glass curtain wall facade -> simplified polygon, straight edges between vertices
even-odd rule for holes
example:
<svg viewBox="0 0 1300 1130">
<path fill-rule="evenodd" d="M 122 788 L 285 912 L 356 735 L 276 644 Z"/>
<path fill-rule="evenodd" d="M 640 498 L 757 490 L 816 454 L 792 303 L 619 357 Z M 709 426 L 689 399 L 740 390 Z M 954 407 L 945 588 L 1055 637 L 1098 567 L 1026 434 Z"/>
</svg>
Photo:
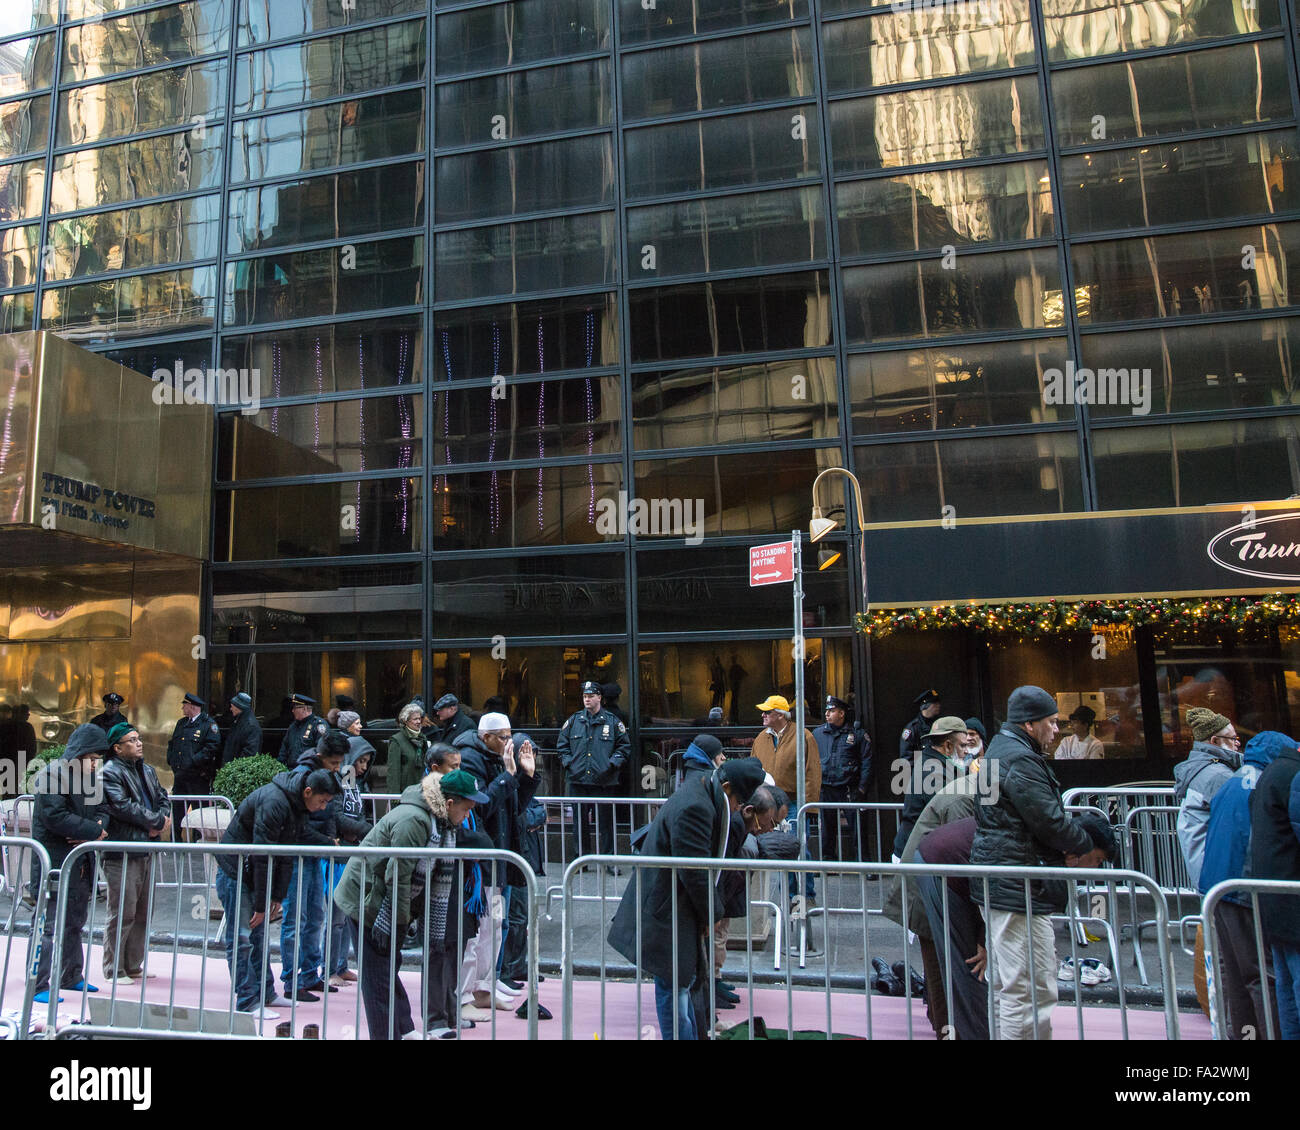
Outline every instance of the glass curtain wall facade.
<svg viewBox="0 0 1300 1130">
<path fill-rule="evenodd" d="M 217 408 L 213 553 L 204 601 L 212 698 L 251 688 L 271 739 L 289 690 L 354 697 L 378 733 L 408 698 L 452 691 L 476 710 L 494 695 L 546 746 L 590 679 L 618 683 L 645 755 L 665 756 L 718 705 L 727 725 L 757 727 L 756 702 L 795 686 L 788 587 L 748 588 L 746 547 L 807 525 L 812 477 L 830 465 L 854 468 L 866 489 L 868 522 L 1179 506 L 1300 493 L 1289 250 L 1298 242 L 1296 12 L 1282 0 L 1005 0 L 909 5 L 875 0 L 548 0 L 478 3 L 419 0 L 22 0 L 0 14 L 0 329 L 49 328 L 144 372 L 246 369 L 259 395 Z M 868 693 L 867 651 L 850 626 L 861 601 L 849 533 L 839 563 L 806 575 L 807 697 Z M 1043 372 L 1068 364 L 1152 369 L 1149 408 L 1043 403 Z"/>
</svg>

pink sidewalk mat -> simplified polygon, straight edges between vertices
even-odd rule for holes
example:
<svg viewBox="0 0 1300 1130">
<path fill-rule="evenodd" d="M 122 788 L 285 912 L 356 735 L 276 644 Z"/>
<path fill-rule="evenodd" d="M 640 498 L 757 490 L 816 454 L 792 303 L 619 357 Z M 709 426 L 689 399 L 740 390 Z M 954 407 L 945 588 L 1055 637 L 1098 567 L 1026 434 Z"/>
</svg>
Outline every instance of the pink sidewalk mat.
<svg viewBox="0 0 1300 1130">
<path fill-rule="evenodd" d="M 94 997 L 112 1009 L 113 1026 L 136 1027 L 140 1019 L 141 992 L 155 1017 L 147 1022 L 148 1027 L 167 1027 L 167 1006 L 205 1010 L 204 1031 L 225 1032 L 230 1004 L 230 981 L 224 960 L 209 956 L 150 952 L 148 971 L 156 976 L 147 982 L 116 986 L 92 975 L 90 981 L 101 989 Z M 637 985 L 624 981 L 574 981 L 574 1039 L 659 1039 L 652 984 L 640 984 L 640 1016 L 637 1010 Z M 368 1039 L 365 1022 L 357 1024 L 359 987 L 352 983 L 316 1003 L 275 1006 L 279 1020 L 261 1022 L 261 1033 L 272 1039 L 278 1023 L 292 1022 L 294 1034 L 300 1036 L 306 1024 L 318 1025 L 322 1039 Z M 769 1029 L 828 1030 L 828 997 L 823 989 L 795 988 L 789 995 L 781 985 L 754 989 L 753 1016 L 762 1017 Z M 868 1036 L 867 995 L 833 990 L 829 997 L 830 1028 L 836 1035 Z M 907 1000 L 870 995 L 870 1038 L 896 1040 L 908 1039 Z M 1120 1039 L 1122 1032 L 1119 1008 L 1084 1006 L 1084 1039 Z M 538 1024 L 539 1039 L 560 1040 L 562 987 L 559 976 L 550 974 L 540 987 L 539 998 L 555 1018 Z M 1165 1016 L 1160 1010 L 1129 1008 L 1127 1015 L 1130 1040 L 1165 1040 Z M 11 1014 L 21 1007 L 23 945 L 15 945 L 7 982 L 0 992 L 0 1013 Z M 495 1039 L 527 1040 L 528 1025 L 511 1011 L 497 1009 Z M 1072 1005 L 1058 1005 L 1053 1017 L 1053 1036 L 1060 1041 L 1078 1039 L 1076 1011 Z M 1178 1020 L 1182 1039 L 1209 1040 L 1211 1026 L 1201 1013 L 1180 1012 Z M 83 994 L 64 990 L 58 1010 L 60 1026 L 82 1016 Z M 912 1001 L 912 1039 L 935 1040 L 921 1001 Z M 747 988 L 739 983 L 740 1006 L 717 1013 L 723 1026 L 746 1020 Z M 419 1025 L 419 970 L 405 970 L 401 976 Z M 461 1036 L 470 1041 L 493 1039 L 492 1023 L 484 1020 Z M 100 949 L 94 946 L 86 969 L 100 970 Z M 32 1018 L 44 1023 L 45 1006 L 35 1004 Z"/>
</svg>

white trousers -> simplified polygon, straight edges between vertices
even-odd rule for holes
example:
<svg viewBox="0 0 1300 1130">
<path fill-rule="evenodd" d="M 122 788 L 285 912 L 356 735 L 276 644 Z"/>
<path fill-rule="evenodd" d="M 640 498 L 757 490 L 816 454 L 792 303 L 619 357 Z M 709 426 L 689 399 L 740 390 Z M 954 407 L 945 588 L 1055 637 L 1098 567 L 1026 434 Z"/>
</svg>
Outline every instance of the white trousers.
<svg viewBox="0 0 1300 1130">
<path fill-rule="evenodd" d="M 500 956 L 502 945 L 502 925 L 500 907 L 500 889 L 484 887 L 482 894 L 490 913 L 478 918 L 478 932 L 467 941 L 460 969 L 459 988 L 462 1005 L 472 1005 L 475 991 L 494 995 L 496 975 L 493 958 Z"/>
<path fill-rule="evenodd" d="M 989 926 L 992 951 L 992 961 L 999 1034 L 1001 1040 L 1051 1039 L 1051 1013 L 1058 999 L 1054 929 L 1047 915 L 1029 916 L 990 908 Z M 1032 981 L 1030 971 L 1030 952 L 1033 962 Z"/>
</svg>

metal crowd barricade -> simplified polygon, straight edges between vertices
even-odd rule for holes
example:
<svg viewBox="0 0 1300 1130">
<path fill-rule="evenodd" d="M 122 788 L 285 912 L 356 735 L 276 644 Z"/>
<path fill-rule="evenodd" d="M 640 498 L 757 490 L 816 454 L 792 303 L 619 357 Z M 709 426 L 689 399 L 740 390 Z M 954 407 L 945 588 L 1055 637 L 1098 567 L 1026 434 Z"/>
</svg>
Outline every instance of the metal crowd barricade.
<svg viewBox="0 0 1300 1130">
<path fill-rule="evenodd" d="M 1164 893 L 1171 908 L 1171 926 L 1178 929 L 1181 940 L 1185 925 L 1199 921 L 1201 900 L 1199 892 L 1190 880 L 1183 851 L 1177 836 L 1178 807 L 1173 805 L 1148 805 L 1129 808 L 1123 827 L 1126 846 L 1125 865 L 1154 879 Z M 1130 894 L 1130 921 L 1139 968 L 1145 980 L 1140 943 L 1142 929 L 1154 924 L 1150 919 L 1139 921 L 1136 891 Z"/>
<path fill-rule="evenodd" d="M 308 867 L 354 859 L 409 860 L 428 866 L 419 918 L 427 930 L 437 861 L 454 861 L 445 930 L 455 932 L 454 995 L 456 1011 L 447 1027 L 457 1027 L 461 1018 L 461 956 L 469 939 L 462 909 L 467 881 L 479 867 L 484 894 L 506 887 L 506 866 L 517 867 L 525 879 L 528 990 L 516 1003 L 527 1006 L 528 1037 L 536 1039 L 539 882 L 526 861 L 512 853 L 495 849 L 352 847 L 312 847 L 293 845 L 176 844 L 101 841 L 75 846 L 63 865 L 65 875 L 87 854 L 97 862 L 124 856 L 147 860 L 149 893 L 144 930 L 146 941 L 141 977 L 128 987 L 113 979 L 93 999 L 86 988 L 76 994 L 80 1014 L 69 1023 L 59 1023 L 58 993 L 51 993 L 45 1034 L 57 1038 L 90 1033 L 125 1038 L 151 1038 L 159 1032 L 224 1039 L 268 1035 L 268 1020 L 258 1012 L 237 1010 L 235 976 L 221 992 L 209 986 L 213 956 L 221 970 L 230 970 L 224 945 L 250 946 L 252 933 L 261 929 L 248 979 L 263 987 L 271 978 L 272 955 L 270 923 L 272 876 L 278 860 L 300 875 L 293 900 L 285 899 L 284 916 L 298 925 L 292 984 L 299 980 L 304 902 L 302 875 Z M 170 937 L 159 946 L 147 944 L 154 935 L 160 861 L 167 852 L 212 859 L 235 858 L 234 904 L 226 908 L 227 938 L 213 938 L 208 914 L 202 914 L 202 936 L 182 938 L 183 907 L 180 900 L 156 916 L 170 921 Z M 330 1029 L 331 993 L 323 992 L 304 1037 L 360 1039 L 362 985 L 375 978 L 367 969 L 366 951 L 374 947 L 375 960 L 387 960 L 387 1000 L 375 1000 L 379 1037 L 397 1038 L 397 1002 L 407 1000 L 405 987 L 399 988 L 403 941 L 390 931 L 386 956 L 368 937 L 357 956 L 357 1000 L 350 1021 L 335 1032 Z M 417 967 L 419 1000 L 410 1002 L 415 1030 L 428 1037 L 427 1025 L 419 1026 L 430 1002 L 430 951 L 421 938 Z M 489 926 L 489 976 L 495 984 L 504 933 L 490 924 L 504 921 L 504 898 L 493 896 L 479 922 Z M 333 889 L 326 870 L 322 976 L 327 982 L 337 954 L 332 930 Z M 269 869 L 262 906 L 251 907 L 250 862 L 261 859 Z M 276 1035 L 293 1036 L 304 1013 L 296 997 L 283 1006 L 288 1020 L 272 1027 Z M 59 884 L 54 938 L 62 938 L 67 923 L 70 884 Z M 52 954 L 51 985 L 60 984 L 62 955 L 57 945 Z M 88 906 L 88 937 L 94 938 L 96 908 L 93 899 Z M 125 882 L 117 892 L 119 920 L 125 907 Z M 334 1015 L 350 1019 L 343 999 L 334 1004 Z M 360 901 L 364 907 L 371 888 L 363 873 Z M 121 932 L 113 954 L 113 967 L 120 969 Z M 162 968 L 162 976 L 150 987 L 150 965 Z M 91 976 L 95 946 L 86 953 L 86 975 Z M 497 1038 L 496 1008 L 491 1013 L 491 1037 Z M 247 920 L 258 913 L 264 917 L 256 928 Z"/>
<path fill-rule="evenodd" d="M 0 963 L 0 1013 L 9 1014 L 16 1028 L 15 1039 L 24 1039 L 29 1032 L 46 915 L 51 912 L 48 896 L 51 892 L 51 861 L 44 846 L 31 838 L 0 836 L 0 847 L 7 849 L 22 849 L 26 858 L 35 862 L 35 875 L 28 875 L 32 883 L 33 906 L 27 943 L 20 954 L 15 954 L 15 942 L 20 937 L 15 930 L 25 881 L 11 874 L 12 892 L 3 932 L 3 959 Z M 19 974 L 11 979 L 11 970 Z"/>
<path fill-rule="evenodd" d="M 1260 909 L 1260 896 L 1281 896 L 1300 900 L 1300 881 L 1233 879 L 1214 885 L 1203 898 L 1203 916 L 1211 1018 L 1215 1039 L 1259 1039 L 1262 1026 L 1265 1039 L 1280 1039 L 1277 998 L 1272 976 L 1272 955 Z M 1228 915 L 1238 915 L 1249 911 L 1250 928 L 1236 931 L 1238 941 L 1248 936 L 1253 944 L 1243 947 L 1220 937 L 1220 930 L 1228 924 Z M 1240 978 L 1232 994 L 1226 992 L 1228 973 L 1225 950 L 1232 950 L 1233 978 Z M 1227 896 L 1234 892 L 1249 896 L 1249 907 Z M 1246 974 L 1258 978 L 1258 994 L 1251 989 Z M 1229 1011 L 1228 1000 L 1230 995 L 1236 1000 L 1236 1008 Z"/>
<path fill-rule="evenodd" d="M 1131 784 L 1103 787 L 1077 787 L 1064 791 L 1063 802 L 1066 806 L 1087 806 L 1099 809 L 1107 815 L 1114 827 L 1122 828 L 1129 812 L 1135 807 L 1164 806 L 1174 803 L 1174 783 L 1140 782 Z"/>
<path fill-rule="evenodd" d="M 563 871 L 574 858 L 597 853 L 602 824 L 613 846 L 613 855 L 629 855 L 636 850 L 633 840 L 638 830 L 650 824 L 667 799 L 660 797 L 592 797 L 538 796 L 533 799 L 542 804 L 546 810 L 547 820 L 542 830 L 543 870 L 549 873 L 553 863 Z M 552 900 L 560 895 L 561 886 L 555 883 L 546 889 L 547 914 Z M 582 901 L 599 901 L 602 895 L 592 889 L 574 896 Z M 612 874 L 617 877 L 619 871 L 615 867 Z"/>
<path fill-rule="evenodd" d="M 618 1008 L 624 1022 L 633 1018 L 638 1035 L 653 1038 L 654 1028 L 643 1024 L 646 1008 L 641 987 L 646 922 L 641 901 L 644 884 L 655 882 L 656 872 L 671 871 L 668 901 L 652 915 L 655 924 L 669 923 L 672 977 L 656 983 L 656 1013 L 662 999 L 665 1011 L 672 1013 L 671 1034 L 675 1039 L 704 1003 L 709 1018 L 714 1017 L 718 1002 L 713 960 L 716 935 L 706 927 L 695 960 L 708 980 L 708 988 L 682 985 L 679 978 L 679 913 L 685 900 L 680 873 L 707 870 L 707 915 L 710 922 L 717 919 L 718 878 L 723 872 L 833 874 L 865 884 L 870 873 L 900 877 L 903 919 L 907 920 L 910 899 L 922 898 L 928 918 L 943 935 L 942 950 L 935 953 L 941 966 L 947 1016 L 954 1019 L 954 970 L 966 970 L 968 954 L 953 951 L 956 913 L 963 904 L 983 912 L 978 936 L 987 956 L 989 973 L 981 990 L 964 983 L 963 1000 L 968 1004 L 983 997 L 983 1019 L 989 1037 L 996 1038 L 998 1027 L 997 952 L 990 937 L 988 889 L 973 886 L 979 879 L 1000 878 L 1022 881 L 1025 892 L 1025 914 L 1031 913 L 1030 885 L 1054 879 L 1110 889 L 1112 916 L 1119 887 L 1143 887 L 1156 906 L 1164 1020 L 1164 1039 L 1179 1039 L 1176 987 L 1163 894 L 1153 880 L 1136 872 L 1097 869 L 940 866 L 927 864 L 849 863 L 702 858 L 593 856 L 577 859 L 566 868 L 563 878 L 563 1039 L 586 1038 L 595 1023 L 597 1037 L 607 1037 L 613 993 L 624 994 L 611 979 L 607 926 L 622 900 L 618 895 L 602 899 L 596 923 L 600 941 L 597 955 L 580 954 L 577 947 L 578 930 L 588 931 L 590 923 L 579 920 L 580 908 L 576 892 L 582 871 L 623 865 L 632 871 L 621 898 L 634 898 L 634 961 L 619 953 L 613 976 L 634 979 L 635 1006 Z M 841 1018 L 846 1010 L 858 1013 L 856 1001 L 861 1000 L 862 1032 L 868 1039 L 877 1038 L 877 1029 L 896 1030 L 899 1024 L 892 1005 L 883 1008 L 871 992 L 873 948 L 868 914 L 860 909 L 861 947 L 851 958 L 838 962 Z M 789 965 L 775 997 L 765 996 L 760 1007 L 771 1007 L 784 991 L 787 1036 L 794 1038 L 797 992 L 802 1012 L 810 1016 L 814 998 L 824 998 L 827 1038 L 835 1033 L 835 1006 L 830 962 L 825 964 L 819 990 L 796 989 Z M 747 925 L 744 978 L 731 974 L 740 994 L 748 994 L 748 1037 L 756 1037 L 756 998 L 756 990 L 754 939 Z M 598 1006 L 584 998 L 580 1014 L 574 980 L 574 962 L 595 955 L 599 965 Z M 1119 1036 L 1130 1039 L 1127 987 L 1118 969 Z M 904 979 L 905 1038 L 915 1038 L 910 979 Z M 971 881 L 972 899 L 968 904 L 949 890 L 949 877 Z M 1087 1038 L 1081 993 L 1075 992 L 1074 1009 L 1079 1039 Z M 910 969 L 915 943 L 904 926 L 900 929 L 904 964 Z M 1033 1038 L 1040 1038 L 1040 1010 L 1036 988 L 1031 991 Z M 1031 948 L 1028 965 L 1029 984 L 1034 987 L 1039 971 Z M 1074 929 L 1070 929 L 1070 955 L 1075 969 L 1080 967 Z M 944 1026 L 939 1038 L 964 1038 L 951 1022 Z M 680 1001 L 683 990 L 696 992 L 696 1003 L 688 1007 Z M 1102 1022 L 1095 1016 L 1094 1038 Z M 960 1015 L 979 1015 L 979 1007 Z M 1066 906 L 1073 907 L 1077 899 L 1070 897 Z M 746 881 L 746 912 L 750 908 Z M 968 1035 L 982 1026 L 966 1029 Z M 701 930 L 685 936 L 699 937 Z"/>
<path fill-rule="evenodd" d="M 170 797 L 173 820 L 171 834 L 173 843 L 180 843 L 184 832 L 197 832 L 204 843 L 218 841 L 235 812 L 235 806 L 227 797 L 217 794 L 175 794 Z M 168 854 L 159 861 L 158 887 L 181 889 L 187 887 L 209 889 L 213 877 L 208 859 L 198 859 L 198 873 L 195 869 L 196 859 L 193 855 Z M 184 821 L 197 814 L 197 820 L 188 827 L 183 827 L 173 815 L 184 807 Z M 216 812 L 226 813 L 226 822 L 214 817 Z"/>
<path fill-rule="evenodd" d="M 24 847 L 9 848 L 0 843 L 0 895 L 10 888 L 16 892 L 16 897 L 21 897 L 21 892 L 27 881 L 26 873 L 28 866 Z M 11 801 L 12 806 L 8 819 L 0 809 L 0 840 L 7 836 L 25 842 L 24 828 L 30 831 L 34 817 L 34 795 L 22 793 Z"/>
</svg>

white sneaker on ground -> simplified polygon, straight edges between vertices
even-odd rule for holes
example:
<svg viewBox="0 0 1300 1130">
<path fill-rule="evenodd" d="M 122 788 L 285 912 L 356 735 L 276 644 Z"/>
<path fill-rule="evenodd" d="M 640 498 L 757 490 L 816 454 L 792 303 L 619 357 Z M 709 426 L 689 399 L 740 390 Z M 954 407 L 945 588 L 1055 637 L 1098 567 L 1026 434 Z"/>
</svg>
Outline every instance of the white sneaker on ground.
<svg viewBox="0 0 1300 1130">
<path fill-rule="evenodd" d="M 1086 958 L 1081 960 L 1080 979 L 1081 983 L 1086 986 L 1093 986 L 1111 980 L 1111 974 L 1108 968 L 1098 958 Z"/>
<path fill-rule="evenodd" d="M 265 1007 L 249 1012 L 249 1014 L 256 1019 L 264 1021 L 274 1021 L 279 1019 L 279 1013 Z"/>
<path fill-rule="evenodd" d="M 112 981 L 121 986 L 129 986 L 135 984 L 135 979 L 128 975 L 122 974 L 115 977 L 113 974 L 105 972 L 105 980 Z"/>
<path fill-rule="evenodd" d="M 1073 982 L 1075 979 L 1075 971 L 1073 958 L 1067 958 L 1060 963 L 1058 970 L 1057 979 L 1061 981 Z"/>
<path fill-rule="evenodd" d="M 458 1038 L 457 1030 L 449 1027 L 440 1027 L 429 1030 L 427 1034 L 429 1039 L 446 1040 L 454 1039 Z"/>
<path fill-rule="evenodd" d="M 503 994 L 507 996 L 516 997 L 520 995 L 523 991 L 522 989 L 514 989 L 507 985 L 502 981 L 498 979 L 495 983 L 495 988 L 498 994 Z"/>
</svg>

